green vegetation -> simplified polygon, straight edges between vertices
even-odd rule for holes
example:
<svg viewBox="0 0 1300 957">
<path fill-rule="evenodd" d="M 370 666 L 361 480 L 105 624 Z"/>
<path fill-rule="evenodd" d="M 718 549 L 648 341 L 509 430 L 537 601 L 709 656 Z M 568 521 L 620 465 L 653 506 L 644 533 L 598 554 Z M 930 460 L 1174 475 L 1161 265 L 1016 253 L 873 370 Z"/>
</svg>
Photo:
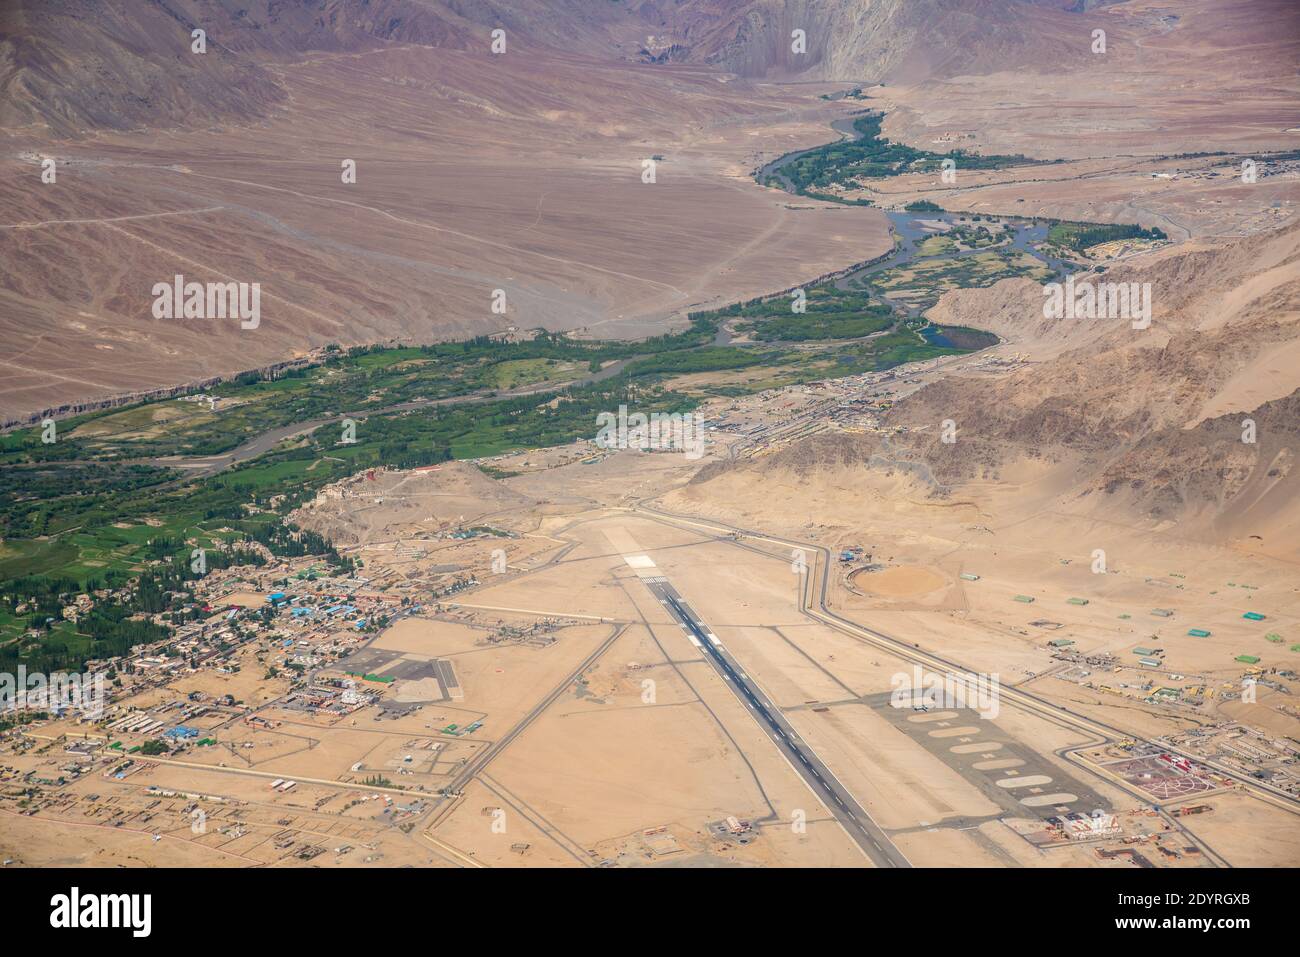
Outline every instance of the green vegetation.
<svg viewBox="0 0 1300 957">
<path fill-rule="evenodd" d="M 375 346 L 335 351 L 320 365 L 288 370 L 271 379 L 250 372 L 208 392 L 220 399 L 215 413 L 198 403 L 181 399 L 150 402 L 124 409 L 93 412 L 59 422 L 57 443 L 42 445 L 36 427 L 0 436 L 0 466 L 50 461 L 136 459 L 180 455 L 214 455 L 227 452 L 250 438 L 277 427 L 348 413 L 357 415 L 403 403 L 464 397 L 535 382 L 584 377 L 580 365 L 697 348 L 710 342 L 717 329 L 700 317 L 685 331 L 636 342 L 585 342 L 542 331 L 526 342 L 500 342 L 485 336 L 465 341 L 395 349 Z M 137 473 L 125 472 L 102 480 L 124 489 Z M 142 476 L 135 486 L 152 485 L 157 476 Z"/>
<path fill-rule="evenodd" d="M 1015 228 L 1009 225 L 1001 229 L 994 229 L 987 225 L 959 224 L 948 231 L 945 235 L 964 247 L 972 249 L 988 247 L 1004 243 L 1014 238 L 1015 234 Z"/>
<path fill-rule="evenodd" d="M 340 568 L 349 566 L 326 541 L 285 521 L 285 516 L 323 485 L 367 468 L 384 465 L 405 468 L 532 447 L 559 445 L 593 433 L 597 413 L 630 402 L 647 411 L 684 411 L 692 402 L 647 382 L 631 393 L 627 376 L 542 396 L 521 396 L 373 416 L 358 421 L 356 443 L 343 445 L 337 427 L 327 427 L 219 474 L 202 479 L 174 480 L 169 470 L 151 470 L 152 486 L 132 472 L 128 480 L 112 481 L 104 469 L 58 463 L 27 465 L 4 472 L 12 492 L 0 503 L 0 569 L 0 671 L 24 663 L 30 671 L 76 670 L 88 659 L 124 655 L 133 645 L 163 640 L 170 628 L 132 615 L 169 613 L 169 624 L 180 624 L 193 614 L 191 553 L 203 547 L 208 569 L 265 562 L 245 544 L 257 542 L 278 556 L 320 555 Z M 728 367 L 760 361 L 739 350 L 706 350 L 650 356 L 636 375 Z M 98 593 L 93 612 L 73 622 L 62 616 L 77 594 Z"/>
<path fill-rule="evenodd" d="M 855 120 L 853 126 L 860 139 L 837 142 L 808 151 L 782 166 L 780 171 L 791 180 L 795 193 L 825 199 L 838 199 L 822 191 L 834 185 L 844 184 L 858 177 L 881 178 L 916 172 L 930 172 L 940 169 L 944 160 L 952 160 L 962 169 L 994 169 L 1008 166 L 1029 165 L 1038 162 L 1019 155 L 996 155 L 982 156 L 958 150 L 943 154 L 934 153 L 890 142 L 880 136 L 883 114 L 867 113 Z"/>
<path fill-rule="evenodd" d="M 624 370 L 625 376 L 636 377 L 657 374 L 683 374 L 738 369 L 760 364 L 772 357 L 737 348 L 711 346 L 684 353 L 667 353 L 629 363 Z"/>
<path fill-rule="evenodd" d="M 873 303 L 868 296 L 858 292 L 839 290 L 832 282 L 825 282 L 806 290 L 805 312 L 794 312 L 795 298 L 786 294 L 734 305 L 716 314 L 721 318 L 743 317 L 754 321 L 741 324 L 741 328 L 751 332 L 758 340 L 795 342 L 858 338 L 888 329 L 897 318 L 890 307 Z"/>
<path fill-rule="evenodd" d="M 1051 274 L 1051 269 L 1039 260 L 1025 252 L 995 249 L 958 257 L 917 258 L 907 264 L 877 273 L 865 280 L 852 280 L 858 288 L 871 287 L 881 294 L 889 294 L 890 300 L 922 311 L 933 306 L 944 292 L 958 288 L 987 287 L 1005 278 L 1022 276 L 1040 280 Z"/>
<path fill-rule="evenodd" d="M 17 727 L 37 721 L 43 721 L 49 718 L 49 712 L 24 710 L 20 712 L 5 713 L 4 717 L 0 717 L 0 733 Z"/>
<path fill-rule="evenodd" d="M 906 204 L 904 207 L 905 211 L 912 212 L 944 212 L 944 208 L 933 202 L 926 200 L 919 200 Z"/>
<path fill-rule="evenodd" d="M 158 642 L 170 635 L 169 625 L 138 617 L 142 614 L 163 616 L 171 626 L 198 619 L 201 612 L 194 600 L 192 585 L 204 572 L 192 563 L 192 546 L 181 539 L 162 534 L 143 540 L 129 549 L 128 569 L 97 570 L 89 576 L 77 577 L 78 563 L 67 564 L 58 574 L 29 574 L 4 581 L 0 598 L 0 671 L 8 671 L 23 663 L 29 671 L 77 670 L 87 660 L 125 655 L 134 645 Z M 341 567 L 350 567 L 322 537 L 267 517 L 259 523 L 248 523 L 240 542 L 258 543 L 280 557 L 320 554 Z M 206 570 L 266 564 L 260 552 L 241 544 L 205 549 Z M 94 607 L 79 614 L 75 622 L 65 619 L 63 610 L 77 594 L 96 594 Z"/>
<path fill-rule="evenodd" d="M 353 567 L 329 542 L 288 522 L 289 514 L 327 484 L 372 467 L 408 468 L 566 443 L 595 434 L 597 414 L 626 404 L 644 412 L 688 412 L 707 394 L 742 395 L 785 384 L 845 376 L 988 346 L 989 334 L 905 317 L 881 297 L 892 289 L 927 297 L 956 284 L 984 284 L 1028 268 L 990 252 L 960 259 L 937 258 L 882 272 L 846 290 L 829 281 L 810 286 L 803 312 L 794 312 L 787 293 L 691 315 L 686 330 L 639 342 L 582 341 L 544 332 L 525 342 L 499 342 L 488 338 L 418 347 L 331 349 L 321 362 L 266 377 L 251 373 L 209 390 L 217 405 L 174 398 L 85 414 L 60 422 L 57 442 L 45 445 L 35 427 L 0 436 L 0 670 L 79 670 L 88 660 L 122 656 L 139 644 L 165 645 L 174 627 L 206 614 L 195 598 L 194 550 L 203 549 L 207 569 L 265 565 L 262 547 L 276 557 L 316 556 L 343 572 Z M 168 456 L 213 456 L 278 430 L 287 437 L 258 455 L 209 476 L 189 473 L 156 461 Z M 723 322 L 732 322 L 759 343 L 715 345 Z M 355 441 L 343 442 L 339 421 L 345 414 L 356 422 Z M 887 145 L 871 162 L 904 162 Z M 546 382 L 553 387 L 515 396 L 502 393 Z"/>
<path fill-rule="evenodd" d="M 489 380 L 498 388 L 508 390 L 537 383 L 577 378 L 580 374 L 578 364 L 550 358 L 508 360 L 492 364 L 485 373 L 484 378 Z M 599 363 L 599 359 L 594 359 L 589 362 Z"/>
<path fill-rule="evenodd" d="M 955 239 L 948 235 L 931 235 L 917 245 L 917 256 L 922 257 L 929 257 L 948 254 L 958 251 L 958 245 Z"/>
<path fill-rule="evenodd" d="M 1167 236 L 1160 228 L 1145 229 L 1137 225 L 1129 224 L 1101 224 L 1057 222 L 1048 230 L 1047 243 L 1080 252 L 1094 246 L 1123 239 L 1166 240 Z"/>
</svg>

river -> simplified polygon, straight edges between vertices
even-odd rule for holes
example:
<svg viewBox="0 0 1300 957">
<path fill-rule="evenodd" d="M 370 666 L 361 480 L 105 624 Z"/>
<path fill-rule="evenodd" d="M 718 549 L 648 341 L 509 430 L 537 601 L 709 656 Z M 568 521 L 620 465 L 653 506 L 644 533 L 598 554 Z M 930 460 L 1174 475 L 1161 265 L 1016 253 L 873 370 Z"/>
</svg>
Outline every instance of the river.
<svg viewBox="0 0 1300 957">
<path fill-rule="evenodd" d="M 360 418 L 452 404 L 467 404 L 544 393 L 605 380 L 619 374 L 630 359 L 616 361 L 598 372 L 564 383 L 545 383 L 496 392 L 488 391 L 434 399 L 416 400 L 390 406 L 328 416 L 273 428 L 247 440 L 227 453 L 211 456 L 179 456 L 139 460 L 152 465 L 186 470 L 186 478 L 216 474 L 267 452 L 286 439 L 308 434 L 324 426 L 341 423 L 344 418 Z M 853 270 L 836 281 L 836 288 L 849 291 L 853 284 L 878 273 L 907 264 L 916 257 L 919 243 L 941 231 L 931 224 L 957 225 L 970 214 L 943 213 L 913 213 L 880 209 L 888 217 L 895 242 L 894 252 L 883 260 Z M 1048 225 L 1006 215 L 998 218 L 1016 227 L 1011 243 L 990 248 L 1023 251 L 1063 274 L 1072 268 L 1068 263 L 1045 255 L 1031 245 L 1046 239 Z M 761 184 L 772 176 L 793 194 L 793 183 L 780 171 L 789 163 L 822 147 L 814 147 L 784 155 L 761 168 L 757 176 Z M 833 120 L 832 130 L 852 140 L 862 136 L 854 127 L 856 115 Z M 921 310 L 884 299 L 869 289 L 854 289 L 913 317 Z M 725 322 L 720 324 L 713 345 L 728 346 L 733 338 Z M 985 252 L 988 248 L 945 253 L 943 258 L 962 258 Z"/>
</svg>

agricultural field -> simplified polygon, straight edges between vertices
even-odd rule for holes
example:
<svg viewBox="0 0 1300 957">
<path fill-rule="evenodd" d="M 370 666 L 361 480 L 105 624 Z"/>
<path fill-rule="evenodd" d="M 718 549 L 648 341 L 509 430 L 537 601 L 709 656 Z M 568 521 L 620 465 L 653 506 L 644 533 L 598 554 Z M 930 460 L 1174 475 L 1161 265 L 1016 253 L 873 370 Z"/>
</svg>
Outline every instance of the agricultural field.
<svg viewBox="0 0 1300 957">
<path fill-rule="evenodd" d="M 80 440 L 86 440 L 105 446 L 118 442 L 138 442 L 161 439 L 170 432 L 192 431 L 216 422 L 218 415 L 205 406 L 193 401 L 176 400 L 133 407 L 89 420 L 71 430 L 68 437 Z M 231 406 L 227 405 L 223 411 L 228 412 Z"/>
<path fill-rule="evenodd" d="M 206 392 L 218 401 L 215 412 L 207 403 L 183 399 L 168 399 L 72 417 L 58 424 L 58 443 L 41 444 L 36 429 L 19 430 L 0 437 L 0 464 L 90 458 L 98 461 L 114 458 L 144 459 L 180 455 L 207 456 L 226 453 L 248 439 L 272 429 L 348 413 L 359 414 L 413 402 L 431 402 L 492 393 L 543 382 L 577 381 L 588 375 L 591 363 L 695 347 L 712 338 L 712 329 L 695 322 L 687 331 L 635 343 L 585 342 L 543 332 L 524 342 L 501 342 L 487 337 L 421 347 L 336 350 L 317 365 L 286 370 L 271 379 L 249 372 Z"/>
<path fill-rule="evenodd" d="M 159 585 L 183 572 L 188 554 L 197 547 L 222 556 L 258 541 L 275 555 L 324 553 L 329 542 L 304 538 L 286 517 L 324 485 L 374 467 L 408 468 L 567 444 L 592 435 L 597 414 L 633 402 L 644 412 L 684 412 L 713 397 L 739 397 L 793 385 L 887 369 L 901 364 L 977 350 L 997 342 L 995 337 L 975 330 L 935 327 L 909 312 L 932 304 L 947 288 L 990 284 L 1009 275 L 1041 275 L 1047 270 L 1029 255 L 975 249 L 1003 241 L 994 227 L 961 226 L 924 241 L 918 261 L 859 280 L 822 281 L 807 287 L 801 312 L 788 292 L 689 315 L 685 330 L 638 341 L 579 340 L 538 330 L 522 340 L 478 339 L 416 347 L 327 349 L 319 361 L 266 376 L 249 372 L 199 393 L 78 415 L 57 423 L 55 442 L 43 442 L 40 428 L 19 429 L 0 438 L 0 538 L 0 609 L 0 653 L 10 660 L 70 664 L 150 636 L 125 623 L 135 606 L 88 626 L 59 617 L 65 596 L 160 576 Z"/>
<path fill-rule="evenodd" d="M 785 385 L 847 375 L 983 346 L 928 339 L 919 321 L 894 328 L 897 317 L 858 294 L 823 285 L 813 289 L 808 313 L 795 317 L 779 314 L 780 297 L 694 318 L 687 332 L 636 343 L 573 343 L 560 336 L 522 344 L 493 344 L 502 361 L 488 361 L 483 345 L 471 342 L 417 349 L 359 350 L 272 381 L 254 377 L 212 391 L 220 397 L 215 411 L 204 404 L 176 398 L 72 419 L 54 445 L 40 443 L 38 429 L 21 430 L 4 437 L 3 504 L 0 508 L 0 594 L 8 594 L 12 609 L 29 586 L 13 587 L 16 580 L 63 582 L 62 591 L 85 590 L 139 574 L 161 558 L 178 562 L 194 548 L 220 550 L 262 538 L 296 549 L 283 517 L 327 483 L 381 465 L 406 469 L 453 459 L 477 459 L 520 449 L 556 446 L 593 434 L 597 414 L 633 400 L 644 411 L 683 412 L 709 395 L 745 395 Z M 773 344 L 708 346 L 719 322 L 746 315 Z M 247 457 L 210 458 L 185 452 L 223 450 L 279 427 L 284 434 Z M 391 400 L 481 386 L 492 379 L 493 390 L 447 403 L 390 406 Z M 351 442 L 327 414 L 367 398 L 377 407 L 369 414 L 357 413 Z M 624 357 L 637 354 L 615 377 L 581 384 L 596 357 Z M 507 396 L 497 390 L 553 382 L 559 391 Z M 60 621 L 53 626 L 72 640 L 59 654 L 77 655 L 76 632 Z M 775 347 L 780 337 L 810 341 L 808 348 Z M 817 346 L 817 339 L 834 337 L 851 340 Z M 17 622 L 9 628 L 11 639 L 23 629 Z"/>
<path fill-rule="evenodd" d="M 1146 229 L 1136 225 L 1057 222 L 1048 230 L 1047 245 L 1083 253 L 1092 247 L 1129 239 L 1160 241 L 1167 239 L 1166 234 L 1158 228 Z"/>
<path fill-rule="evenodd" d="M 577 363 L 549 358 L 509 360 L 491 365 L 484 375 L 485 381 L 489 381 L 498 389 L 511 389 L 543 382 L 550 382 L 575 378 L 581 374 L 581 368 Z"/>
</svg>

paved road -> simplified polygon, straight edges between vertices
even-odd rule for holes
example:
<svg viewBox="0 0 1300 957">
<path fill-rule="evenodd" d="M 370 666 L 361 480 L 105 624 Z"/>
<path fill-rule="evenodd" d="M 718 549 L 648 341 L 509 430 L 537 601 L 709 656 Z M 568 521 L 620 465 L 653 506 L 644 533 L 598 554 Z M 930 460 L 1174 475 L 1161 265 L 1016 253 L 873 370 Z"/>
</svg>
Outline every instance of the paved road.
<svg viewBox="0 0 1300 957">
<path fill-rule="evenodd" d="M 941 673 L 961 673 L 971 669 L 837 614 L 829 609 L 829 578 L 827 570 L 835 566 L 830 550 L 824 546 L 780 537 L 711 520 L 666 511 L 640 502 L 633 510 L 686 525 L 711 530 L 720 538 L 738 534 L 754 540 L 805 550 L 813 560 L 809 562 L 809 575 L 800 596 L 800 612 L 860 641 L 875 645 L 910 662 L 920 664 Z M 1128 738 L 1192 760 L 1230 778 L 1258 797 L 1268 799 L 1275 805 L 1294 812 L 1300 802 L 1285 791 L 1216 762 L 1163 742 L 1152 741 L 1128 729 L 1112 726 L 1099 719 L 1076 712 L 1017 687 L 1002 684 L 1000 691 L 1002 700 L 1093 736 L 1101 743 Z M 1138 793 L 1132 785 L 1124 785 L 1133 793 Z"/>
<path fill-rule="evenodd" d="M 572 688 L 575 681 L 585 672 L 608 650 L 627 628 L 626 624 L 614 626 L 609 635 L 558 684 L 510 729 L 489 747 L 482 750 L 469 760 L 445 788 L 448 793 L 457 794 L 533 722 L 557 700 Z"/>
<path fill-rule="evenodd" d="M 879 867 L 911 867 L 910 863 L 795 731 L 779 710 L 756 685 L 665 577 L 643 578 L 652 593 L 687 631 L 692 643 L 703 649 L 707 658 L 753 714 L 770 738 L 868 857 Z"/>
</svg>

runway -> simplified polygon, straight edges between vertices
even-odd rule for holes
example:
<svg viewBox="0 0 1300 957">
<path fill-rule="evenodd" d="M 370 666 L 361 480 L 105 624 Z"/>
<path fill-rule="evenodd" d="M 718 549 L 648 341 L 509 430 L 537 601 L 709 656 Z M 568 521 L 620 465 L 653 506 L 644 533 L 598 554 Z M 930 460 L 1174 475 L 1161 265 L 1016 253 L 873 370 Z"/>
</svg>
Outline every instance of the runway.
<svg viewBox="0 0 1300 957">
<path fill-rule="evenodd" d="M 685 631 L 689 640 L 704 651 L 706 657 L 751 712 L 772 741 L 869 858 L 879 867 L 911 867 L 910 863 L 841 783 L 835 777 L 797 733 L 777 708 L 747 675 L 717 637 L 689 606 L 666 577 L 654 576 L 641 579 Z"/>
</svg>

